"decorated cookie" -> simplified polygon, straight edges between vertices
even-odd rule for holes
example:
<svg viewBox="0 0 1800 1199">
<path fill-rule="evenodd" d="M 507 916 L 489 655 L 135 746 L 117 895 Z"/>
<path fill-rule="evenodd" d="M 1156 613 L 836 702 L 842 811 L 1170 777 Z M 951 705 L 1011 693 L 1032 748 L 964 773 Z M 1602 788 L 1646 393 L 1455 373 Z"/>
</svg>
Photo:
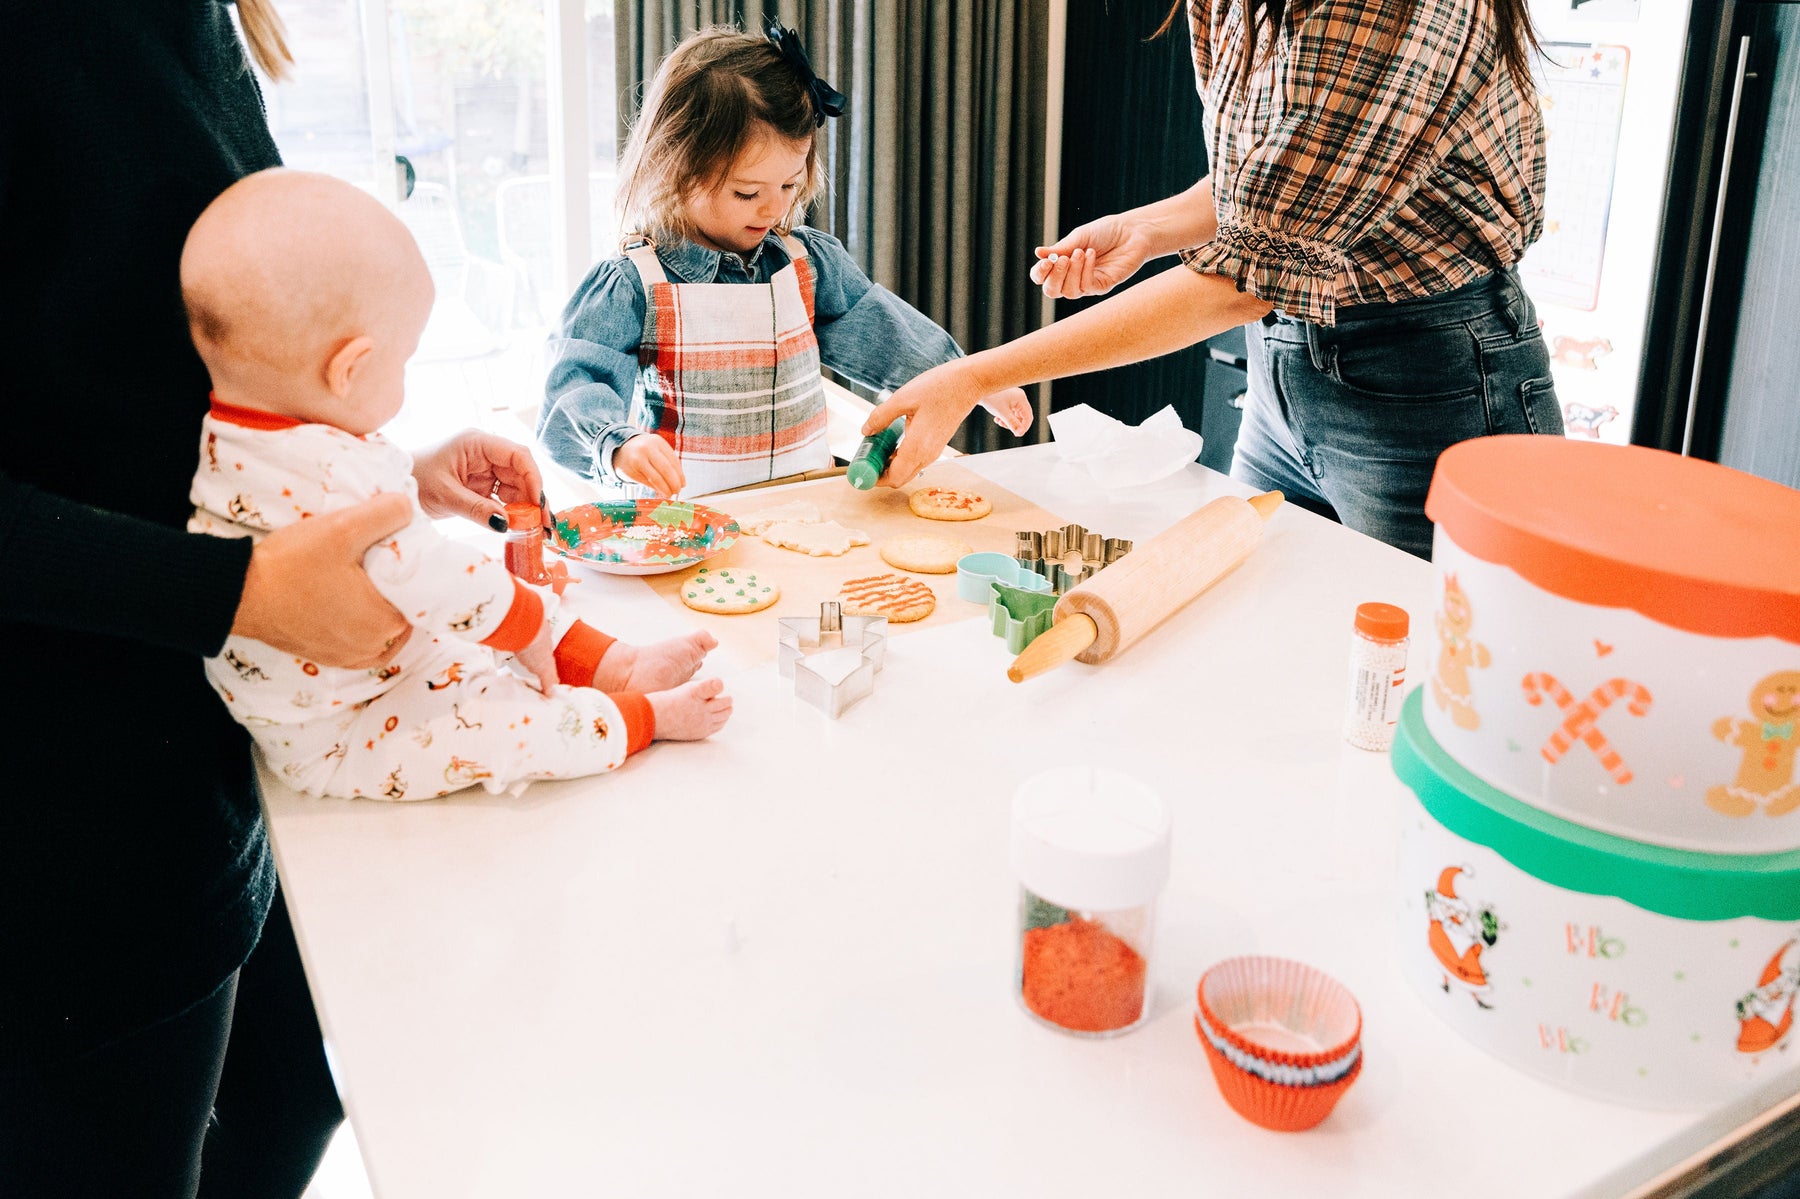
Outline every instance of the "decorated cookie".
<svg viewBox="0 0 1800 1199">
<path fill-rule="evenodd" d="M 855 546 L 869 544 L 867 533 L 845 527 L 835 521 L 812 523 L 793 521 L 779 521 L 762 530 L 762 539 L 772 545 L 815 556 L 836 556 L 846 553 Z"/>
<path fill-rule="evenodd" d="M 685 605 L 698 611 L 727 615 L 755 612 L 773 605 L 780 598 L 779 588 L 773 579 L 728 568 L 720 569 L 704 567 L 682 582 L 680 594 Z"/>
<path fill-rule="evenodd" d="M 796 501 L 745 517 L 738 517 L 737 521 L 741 530 L 750 535 L 759 535 L 772 525 L 781 522 L 792 522 L 814 524 L 821 523 L 826 519 L 817 505 L 802 501 Z"/>
<path fill-rule="evenodd" d="M 935 596 L 929 587 L 918 580 L 897 574 L 885 574 L 849 580 L 840 588 L 839 597 L 845 615 L 886 616 L 892 623 L 906 623 L 921 620 L 930 615 L 935 607 Z"/>
<path fill-rule="evenodd" d="M 940 487 L 923 487 L 912 492 L 909 497 L 909 507 L 914 514 L 924 518 L 945 521 L 960 521 L 980 519 L 992 511 L 992 504 L 981 494 Z"/>
<path fill-rule="evenodd" d="M 930 574 L 955 574 L 957 561 L 974 551 L 969 545 L 941 537 L 921 536 L 898 539 L 884 543 L 880 548 L 880 555 L 885 562 L 900 569 Z"/>
</svg>

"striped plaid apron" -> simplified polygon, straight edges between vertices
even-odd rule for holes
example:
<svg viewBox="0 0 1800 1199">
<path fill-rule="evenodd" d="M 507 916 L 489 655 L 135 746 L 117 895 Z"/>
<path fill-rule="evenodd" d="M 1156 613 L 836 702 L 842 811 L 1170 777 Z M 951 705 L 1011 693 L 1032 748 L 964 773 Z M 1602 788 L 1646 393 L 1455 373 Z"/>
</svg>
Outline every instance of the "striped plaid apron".
<svg viewBox="0 0 1800 1199">
<path fill-rule="evenodd" d="M 801 243 L 790 235 L 783 240 L 792 260 L 765 284 L 670 283 L 652 245 L 638 246 L 627 253 L 642 279 L 647 299 L 645 325 L 639 351 L 641 385 L 634 399 L 633 425 L 661 436 L 680 456 L 686 480 L 683 495 L 700 495 L 830 466 L 824 398 L 817 341 L 812 326 L 814 296 L 812 268 Z"/>
</svg>

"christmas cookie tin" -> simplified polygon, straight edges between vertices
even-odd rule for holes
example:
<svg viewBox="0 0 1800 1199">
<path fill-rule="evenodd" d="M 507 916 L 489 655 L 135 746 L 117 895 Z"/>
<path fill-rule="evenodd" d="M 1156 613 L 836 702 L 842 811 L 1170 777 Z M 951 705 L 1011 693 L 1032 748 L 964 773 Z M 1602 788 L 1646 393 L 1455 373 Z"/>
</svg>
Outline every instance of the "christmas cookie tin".
<svg viewBox="0 0 1800 1199">
<path fill-rule="evenodd" d="M 1588 827 L 1655 844 L 1707 852 L 1760 853 L 1800 848 L 1800 548 L 1800 492 L 1719 466 L 1649 449 L 1514 435 L 1478 439 L 1453 446 L 1440 459 L 1425 509 L 1435 522 L 1436 609 L 1424 630 L 1430 662 L 1424 719 L 1434 738 L 1474 775 L 1523 801 Z"/>
<path fill-rule="evenodd" d="M 1407 809 L 1400 840 L 1399 955 L 1403 972 L 1428 1007 L 1479 1048 L 1543 1080 L 1606 1100 L 1668 1110 L 1713 1107 L 1790 1068 L 1799 1049 L 1792 1025 L 1800 981 L 1800 853 L 1757 855 L 1704 854 L 1626 841 L 1549 815 L 1491 788 L 1458 765 L 1433 738 L 1422 715 L 1428 708 L 1423 689 L 1408 697 L 1394 746 L 1394 769 L 1419 799 Z"/>
</svg>

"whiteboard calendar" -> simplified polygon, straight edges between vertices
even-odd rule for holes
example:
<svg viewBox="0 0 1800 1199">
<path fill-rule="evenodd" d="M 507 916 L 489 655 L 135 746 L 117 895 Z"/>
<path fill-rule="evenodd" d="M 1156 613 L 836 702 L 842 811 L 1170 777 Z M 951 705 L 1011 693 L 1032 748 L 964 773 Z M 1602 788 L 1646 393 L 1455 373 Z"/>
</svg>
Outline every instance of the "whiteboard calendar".
<svg viewBox="0 0 1800 1199">
<path fill-rule="evenodd" d="M 1623 46 L 1552 41 L 1536 64 L 1546 135 L 1547 168 L 1544 234 L 1519 265 L 1535 299 L 1579 310 L 1593 311 L 1598 299 L 1624 107 L 1629 50 Z"/>
</svg>

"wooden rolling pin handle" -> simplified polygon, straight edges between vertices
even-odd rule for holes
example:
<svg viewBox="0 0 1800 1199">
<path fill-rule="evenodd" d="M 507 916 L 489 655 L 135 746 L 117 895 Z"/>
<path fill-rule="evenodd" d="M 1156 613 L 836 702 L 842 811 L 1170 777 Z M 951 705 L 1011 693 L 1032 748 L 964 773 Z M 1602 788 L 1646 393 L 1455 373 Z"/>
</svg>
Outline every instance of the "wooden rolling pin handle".
<svg viewBox="0 0 1800 1199">
<path fill-rule="evenodd" d="M 1008 678 L 1016 683 L 1049 671 L 1073 659 L 1091 644 L 1098 635 L 1098 626 L 1091 617 L 1081 613 L 1073 613 L 1055 624 L 1025 647 L 1007 672 Z"/>
</svg>

